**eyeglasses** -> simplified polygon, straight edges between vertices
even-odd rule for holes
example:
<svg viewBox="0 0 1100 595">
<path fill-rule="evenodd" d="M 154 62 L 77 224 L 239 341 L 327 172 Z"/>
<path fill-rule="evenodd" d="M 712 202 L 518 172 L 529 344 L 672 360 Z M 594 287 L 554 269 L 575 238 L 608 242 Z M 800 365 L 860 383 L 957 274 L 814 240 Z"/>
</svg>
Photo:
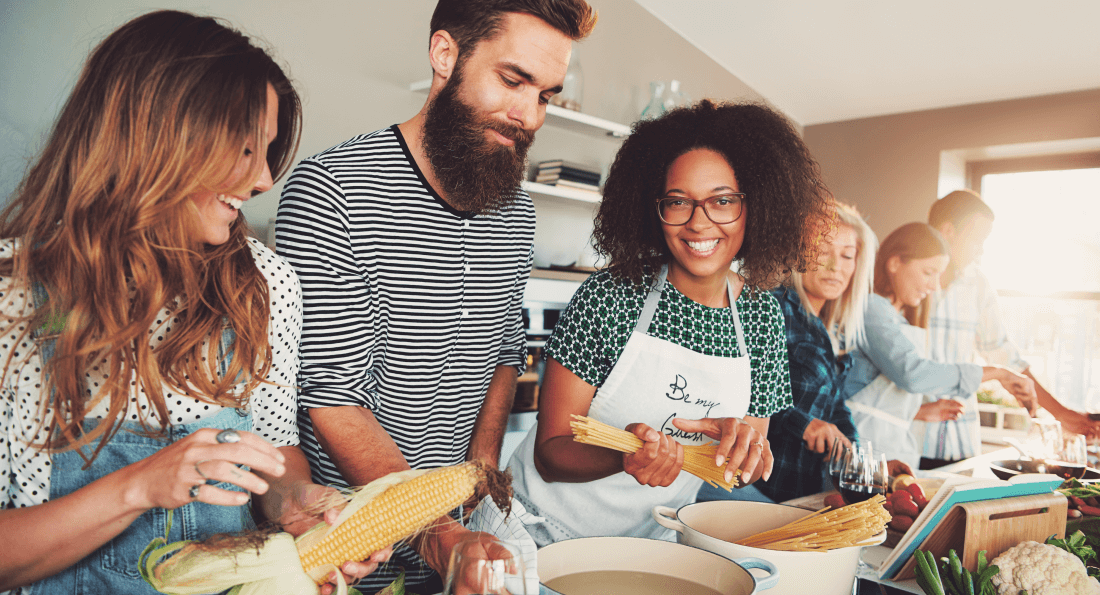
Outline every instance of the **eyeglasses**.
<svg viewBox="0 0 1100 595">
<path fill-rule="evenodd" d="M 727 224 L 732 223 L 739 219 L 743 211 L 744 193 L 731 193 L 710 197 L 703 200 L 695 200 L 677 197 L 668 197 L 657 200 L 657 206 L 658 214 L 662 222 L 669 225 L 683 225 L 690 221 L 694 215 L 695 209 L 701 206 L 709 220 L 716 224 Z"/>
</svg>

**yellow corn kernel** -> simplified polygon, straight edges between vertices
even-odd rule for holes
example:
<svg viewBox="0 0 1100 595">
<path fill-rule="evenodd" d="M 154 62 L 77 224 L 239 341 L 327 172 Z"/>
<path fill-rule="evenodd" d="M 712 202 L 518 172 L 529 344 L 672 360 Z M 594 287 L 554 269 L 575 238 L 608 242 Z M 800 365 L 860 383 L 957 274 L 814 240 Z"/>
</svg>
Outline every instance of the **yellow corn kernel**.
<svg viewBox="0 0 1100 595">
<path fill-rule="evenodd" d="M 388 488 L 332 530 L 330 534 L 308 549 L 300 553 L 301 565 L 308 572 L 327 563 L 338 566 L 346 561 L 360 560 L 372 553 L 394 544 L 414 534 L 471 497 L 483 476 L 476 464 L 465 464 L 440 468 Z"/>
</svg>

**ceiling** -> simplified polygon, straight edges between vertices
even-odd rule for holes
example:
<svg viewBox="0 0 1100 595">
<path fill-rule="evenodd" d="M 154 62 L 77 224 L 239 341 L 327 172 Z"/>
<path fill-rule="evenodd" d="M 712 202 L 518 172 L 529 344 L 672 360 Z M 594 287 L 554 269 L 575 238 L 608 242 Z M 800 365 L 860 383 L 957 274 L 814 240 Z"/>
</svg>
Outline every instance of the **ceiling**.
<svg viewBox="0 0 1100 595">
<path fill-rule="evenodd" d="M 958 105 L 1049 94 L 1100 87 L 1100 0 L 928 0 L 904 2 L 886 0 L 635 0 L 803 126 L 815 124 Z"/>
</svg>

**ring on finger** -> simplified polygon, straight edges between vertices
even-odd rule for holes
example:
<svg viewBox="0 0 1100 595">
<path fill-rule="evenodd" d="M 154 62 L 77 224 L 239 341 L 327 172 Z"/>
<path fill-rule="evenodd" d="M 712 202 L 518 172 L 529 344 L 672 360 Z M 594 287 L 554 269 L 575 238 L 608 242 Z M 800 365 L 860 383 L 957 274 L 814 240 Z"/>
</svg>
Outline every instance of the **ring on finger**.
<svg viewBox="0 0 1100 595">
<path fill-rule="evenodd" d="M 194 465 L 194 468 L 199 475 L 205 480 L 209 480 L 212 479 L 208 476 L 201 470 L 200 465 L 211 460 L 208 459 L 198 460 Z"/>
<path fill-rule="evenodd" d="M 216 441 L 219 443 L 236 443 L 241 441 L 241 436 L 236 430 L 230 429 L 220 431 L 216 436 Z"/>
<path fill-rule="evenodd" d="M 188 493 L 191 500 L 197 500 L 199 496 L 199 491 L 203 484 L 197 484 L 190 488 Z"/>
<path fill-rule="evenodd" d="M 762 449 L 763 451 L 764 445 L 762 441 L 753 442 L 751 446 L 756 447 L 760 447 L 761 451 Z"/>
</svg>

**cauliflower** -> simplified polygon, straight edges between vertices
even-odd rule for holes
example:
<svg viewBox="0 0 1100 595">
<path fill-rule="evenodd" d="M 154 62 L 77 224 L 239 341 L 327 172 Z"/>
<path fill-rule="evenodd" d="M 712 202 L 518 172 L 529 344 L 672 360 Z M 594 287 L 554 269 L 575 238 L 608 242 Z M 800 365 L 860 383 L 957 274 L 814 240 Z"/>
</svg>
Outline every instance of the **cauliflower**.
<svg viewBox="0 0 1100 595">
<path fill-rule="evenodd" d="M 1087 576 L 1086 568 L 1079 558 L 1057 547 L 1032 541 L 1025 541 L 1008 549 L 990 563 L 999 567 L 999 573 L 992 578 L 993 585 L 998 588 L 998 595 L 1017 595 L 1024 590 L 1029 595 L 1100 595 L 1100 583 Z"/>
</svg>

